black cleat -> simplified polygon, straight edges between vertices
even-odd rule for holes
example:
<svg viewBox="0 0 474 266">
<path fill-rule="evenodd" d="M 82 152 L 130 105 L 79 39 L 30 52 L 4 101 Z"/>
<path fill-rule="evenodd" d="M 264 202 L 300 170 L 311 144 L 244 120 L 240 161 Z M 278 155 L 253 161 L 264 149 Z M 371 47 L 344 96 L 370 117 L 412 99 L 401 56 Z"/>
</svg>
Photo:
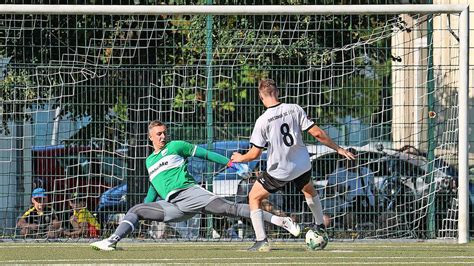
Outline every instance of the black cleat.
<svg viewBox="0 0 474 266">
<path fill-rule="evenodd" d="M 327 245 L 329 241 L 328 233 L 327 232 L 326 228 L 324 224 L 318 225 L 314 224 L 311 229 L 315 232 L 323 237 L 324 241 L 322 245 L 321 245 L 319 249 L 324 249 Z"/>
</svg>

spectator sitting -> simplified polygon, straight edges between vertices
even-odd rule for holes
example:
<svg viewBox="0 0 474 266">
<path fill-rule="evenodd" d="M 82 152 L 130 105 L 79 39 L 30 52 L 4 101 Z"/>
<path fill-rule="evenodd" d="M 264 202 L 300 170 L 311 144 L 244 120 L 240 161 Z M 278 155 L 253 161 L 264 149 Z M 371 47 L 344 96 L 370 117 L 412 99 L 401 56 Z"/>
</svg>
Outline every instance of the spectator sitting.
<svg viewBox="0 0 474 266">
<path fill-rule="evenodd" d="M 41 236 L 45 235 L 48 238 L 55 238 L 59 236 L 61 232 L 61 223 L 54 211 L 47 206 L 47 196 L 43 188 L 35 188 L 32 193 L 32 197 L 31 199 L 33 206 L 28 209 L 17 222 L 17 227 L 21 229 L 20 234 L 23 236 L 34 236 L 32 235 Z"/>
<path fill-rule="evenodd" d="M 73 193 L 70 197 L 69 202 L 70 207 L 73 209 L 73 214 L 69 220 L 73 229 L 70 231 L 65 231 L 63 235 L 70 237 L 91 237 L 96 238 L 100 236 L 100 225 L 97 220 L 92 214 L 86 207 L 86 198 L 77 193 Z"/>
</svg>

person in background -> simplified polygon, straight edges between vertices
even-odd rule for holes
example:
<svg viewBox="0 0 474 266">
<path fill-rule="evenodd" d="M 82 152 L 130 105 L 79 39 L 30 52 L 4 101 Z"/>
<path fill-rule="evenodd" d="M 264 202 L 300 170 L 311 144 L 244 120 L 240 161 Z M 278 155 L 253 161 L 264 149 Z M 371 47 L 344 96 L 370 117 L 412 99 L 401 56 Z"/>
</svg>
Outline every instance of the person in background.
<svg viewBox="0 0 474 266">
<path fill-rule="evenodd" d="M 62 231 L 61 226 L 61 222 L 58 217 L 54 212 L 48 205 L 48 199 L 44 188 L 38 187 L 33 190 L 31 199 L 32 205 L 20 218 L 17 223 L 17 226 L 20 230 L 20 235 L 27 237 L 37 237 L 55 238 L 60 236 Z"/>
<path fill-rule="evenodd" d="M 96 238 L 100 236 L 100 225 L 96 218 L 86 207 L 86 197 L 83 196 L 77 193 L 74 193 L 70 195 L 69 205 L 73 211 L 73 215 L 71 216 L 69 220 L 72 227 L 72 231 L 65 231 L 64 234 L 66 236 L 75 238 L 76 237 L 87 237 Z"/>
</svg>

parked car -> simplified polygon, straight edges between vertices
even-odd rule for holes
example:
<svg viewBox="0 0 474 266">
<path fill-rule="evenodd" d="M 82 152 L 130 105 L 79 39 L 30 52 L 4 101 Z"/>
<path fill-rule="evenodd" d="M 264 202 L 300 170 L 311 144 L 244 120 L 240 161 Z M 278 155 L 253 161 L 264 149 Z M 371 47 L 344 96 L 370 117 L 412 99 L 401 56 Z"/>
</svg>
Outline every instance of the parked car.
<svg viewBox="0 0 474 266">
<path fill-rule="evenodd" d="M 242 178 L 236 174 L 236 169 L 224 167 L 215 163 L 196 157 L 189 157 L 188 169 L 190 173 L 195 179 L 196 181 L 207 185 L 212 186 L 212 192 L 218 195 L 226 197 L 231 197 L 236 194 L 239 182 Z M 209 149 L 207 144 L 197 144 L 199 146 L 220 154 L 229 158 L 231 157 L 233 152 L 238 152 L 243 153 L 247 152 L 250 147 L 250 141 L 242 140 L 240 141 L 220 141 L 212 143 L 212 147 Z M 248 163 L 250 169 L 255 169 L 259 161 L 257 160 Z"/>
<path fill-rule="evenodd" d="M 362 147 L 352 146 L 358 153 L 358 157 L 359 165 L 369 168 L 375 174 L 374 184 L 377 189 L 382 189 L 389 177 L 395 176 L 402 180 L 405 186 L 409 187 L 414 194 L 420 196 L 429 189 L 429 185 L 426 180 L 431 177 L 428 171 L 429 164 L 427 158 L 421 155 L 401 151 L 392 149 L 386 149 L 382 147 L 376 147 L 373 145 L 367 145 Z M 336 169 L 338 161 L 343 160 L 335 151 L 325 146 L 311 146 L 307 148 L 316 154 L 311 157 L 313 168 L 313 176 L 317 180 L 316 184 L 320 187 L 325 185 L 325 177 Z M 433 176 L 437 191 L 449 189 L 452 184 L 451 180 L 457 179 L 457 170 L 452 166 L 448 164 L 440 158 L 436 158 L 433 165 Z"/>
<path fill-rule="evenodd" d="M 411 231 L 418 230 L 418 232 L 425 230 L 426 223 L 421 221 L 427 217 L 428 208 L 422 208 L 427 205 L 430 195 L 434 195 L 435 213 L 437 226 L 441 226 L 443 220 L 449 211 L 456 208 L 451 199 L 457 196 L 457 183 L 458 176 L 457 169 L 448 163 L 440 157 L 435 157 L 432 165 L 433 171 L 429 172 L 430 164 L 426 156 L 412 147 L 406 147 L 398 150 L 385 148 L 381 145 L 373 144 L 354 148 L 358 151 L 359 164 L 370 169 L 374 176 L 373 181 L 373 187 L 376 200 L 373 208 L 378 217 L 374 217 L 373 223 L 376 219 L 382 217 L 385 212 L 397 216 L 392 222 L 405 225 L 404 230 Z M 335 216 L 344 216 L 344 207 L 348 205 L 344 197 L 336 197 L 329 193 L 327 176 L 335 170 L 338 163 L 343 159 L 334 151 L 324 146 L 315 145 L 307 148 L 316 155 L 311 156 L 314 182 L 322 196 L 322 204 L 326 211 L 332 211 Z M 469 190 L 474 192 L 474 185 L 471 181 Z M 473 210 L 473 200 L 471 199 L 470 204 Z"/>
</svg>

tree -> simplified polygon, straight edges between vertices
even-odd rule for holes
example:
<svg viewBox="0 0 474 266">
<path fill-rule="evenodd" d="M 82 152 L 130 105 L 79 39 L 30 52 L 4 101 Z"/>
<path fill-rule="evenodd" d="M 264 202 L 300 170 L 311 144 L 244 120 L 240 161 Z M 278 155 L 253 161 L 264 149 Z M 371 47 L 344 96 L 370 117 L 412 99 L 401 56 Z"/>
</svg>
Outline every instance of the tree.
<svg viewBox="0 0 474 266">
<path fill-rule="evenodd" d="M 393 18 L 386 16 L 279 16 L 214 16 L 212 32 L 206 32 L 207 16 L 136 16 L 65 16 L 55 15 L 41 16 L 25 16 L 10 20 L 9 28 L 18 30 L 8 30 L 2 55 L 13 58 L 6 79 L 0 83 L 0 107 L 2 111 L 2 127 L 0 132 L 9 133 L 8 121 L 33 121 L 26 111 L 40 108 L 55 109 L 59 107 L 61 119 L 73 121 L 90 121 L 64 142 L 68 144 L 97 147 L 112 152 L 124 145 L 128 150 L 130 176 L 147 176 L 142 161 L 149 151 L 146 125 L 149 119 L 158 119 L 172 123 L 170 129 L 188 140 L 203 141 L 206 132 L 201 130 L 207 126 L 208 67 L 206 61 L 207 35 L 212 35 L 212 107 L 216 139 L 227 139 L 250 135 L 255 116 L 263 110 L 255 91 L 259 79 L 266 77 L 275 78 L 284 92 L 290 94 L 294 84 L 304 89 L 302 96 L 289 98 L 303 105 L 321 107 L 306 109 L 310 117 L 324 117 L 323 123 L 337 125 L 339 118 L 351 113 L 366 121 L 379 109 L 382 94 L 387 90 L 391 64 L 389 31 L 383 32 L 385 22 Z M 134 195 L 139 199 L 143 186 L 140 180 L 130 187 L 141 187 Z M 202 4 L 208 1 L 175 1 L 169 4 L 193 3 Z M 279 4 L 300 4 L 306 1 L 288 0 Z M 350 46 L 355 43 L 363 43 L 363 49 Z M 119 0 L 113 0 L 111 4 L 124 4 Z M 264 4 L 274 4 L 273 1 L 260 1 Z M 251 5 L 255 1 L 244 1 Z"/>
</svg>

